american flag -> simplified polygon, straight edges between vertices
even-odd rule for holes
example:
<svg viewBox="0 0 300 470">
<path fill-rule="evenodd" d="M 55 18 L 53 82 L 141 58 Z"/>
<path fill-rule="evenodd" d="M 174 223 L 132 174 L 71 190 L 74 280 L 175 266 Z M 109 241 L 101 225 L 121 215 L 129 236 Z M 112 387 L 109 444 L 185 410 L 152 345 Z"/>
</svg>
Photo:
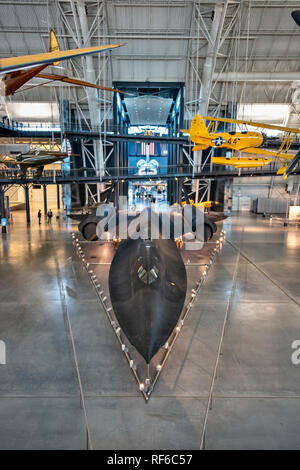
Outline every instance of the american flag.
<svg viewBox="0 0 300 470">
<path fill-rule="evenodd" d="M 72 152 L 72 150 L 70 142 L 68 139 L 65 139 L 62 144 L 61 149 L 62 152 L 66 152 L 68 156 L 70 156 Z"/>
<path fill-rule="evenodd" d="M 146 155 L 146 145 L 149 145 L 149 155 L 155 155 L 155 146 L 154 142 L 150 143 L 151 144 L 144 143 L 146 142 L 141 142 L 141 155 Z"/>
</svg>

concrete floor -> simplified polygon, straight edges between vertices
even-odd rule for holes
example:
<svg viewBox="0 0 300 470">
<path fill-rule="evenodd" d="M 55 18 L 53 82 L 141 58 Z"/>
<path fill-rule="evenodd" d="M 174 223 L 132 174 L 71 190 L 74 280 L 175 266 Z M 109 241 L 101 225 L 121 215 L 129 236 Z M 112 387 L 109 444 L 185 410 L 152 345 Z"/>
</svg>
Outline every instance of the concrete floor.
<svg viewBox="0 0 300 470">
<path fill-rule="evenodd" d="M 177 341 L 148 404 L 143 400 L 85 270 L 73 252 L 70 233 L 77 228 L 74 223 L 53 220 L 52 228 L 44 223 L 39 227 L 34 219 L 30 228 L 26 228 L 24 212 L 14 213 L 14 222 L 0 242 L 0 340 L 6 341 L 7 365 L 0 365 L 0 449 L 86 449 L 86 435 L 84 418 L 79 398 L 79 389 L 67 319 L 69 314 L 85 398 L 93 449 L 199 449 L 207 403 L 228 298 L 230 293 L 238 248 L 241 253 L 217 377 L 214 384 L 212 409 L 207 414 L 206 449 L 300 449 L 300 367 L 291 363 L 291 343 L 300 337 L 300 295 L 299 282 L 300 240 L 299 229 L 288 227 L 251 215 L 237 215 L 225 222 L 228 240 L 214 264 Z M 108 262 L 110 253 L 99 252 L 100 262 Z M 103 280 L 107 275 L 108 265 L 102 264 Z M 192 268 L 196 277 L 201 265 Z"/>
</svg>

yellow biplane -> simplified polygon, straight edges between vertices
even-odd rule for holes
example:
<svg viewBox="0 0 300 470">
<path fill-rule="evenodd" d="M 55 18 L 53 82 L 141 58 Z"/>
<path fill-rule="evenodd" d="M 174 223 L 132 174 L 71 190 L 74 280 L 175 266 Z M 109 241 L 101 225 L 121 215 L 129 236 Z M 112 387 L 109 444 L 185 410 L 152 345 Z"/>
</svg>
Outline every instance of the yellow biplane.
<svg viewBox="0 0 300 470">
<path fill-rule="evenodd" d="M 210 209 L 214 207 L 214 205 L 219 205 L 219 202 L 215 201 L 204 201 L 196 203 L 195 202 L 193 199 L 189 199 L 189 203 L 194 206 L 199 207 L 205 209 L 211 208 Z M 186 201 L 182 201 L 181 206 L 183 207 L 185 204 L 186 206 Z"/>
<path fill-rule="evenodd" d="M 203 117 L 196 115 L 193 119 L 189 130 L 181 130 L 185 133 L 189 133 L 192 141 L 196 144 L 193 148 L 194 151 L 208 149 L 209 147 L 218 148 L 225 148 L 233 151 L 230 157 L 212 157 L 211 162 L 215 164 L 232 166 L 236 168 L 244 168 L 261 167 L 267 165 L 271 162 L 271 158 L 275 158 L 281 165 L 277 174 L 283 174 L 284 180 L 293 172 L 300 158 L 300 151 L 295 155 L 288 153 L 296 135 L 300 134 L 300 130 L 286 127 L 248 121 L 223 118 Z M 233 123 L 246 128 L 249 126 L 261 129 L 275 129 L 285 133 L 283 140 L 277 152 L 264 149 L 264 145 L 265 141 L 264 136 L 261 132 L 246 130 L 222 132 L 217 133 L 219 122 Z M 242 152 L 252 155 L 246 158 L 241 156 Z M 207 128 L 204 120 L 211 121 Z M 238 151 L 238 157 L 233 156 L 234 151 Z"/>
</svg>

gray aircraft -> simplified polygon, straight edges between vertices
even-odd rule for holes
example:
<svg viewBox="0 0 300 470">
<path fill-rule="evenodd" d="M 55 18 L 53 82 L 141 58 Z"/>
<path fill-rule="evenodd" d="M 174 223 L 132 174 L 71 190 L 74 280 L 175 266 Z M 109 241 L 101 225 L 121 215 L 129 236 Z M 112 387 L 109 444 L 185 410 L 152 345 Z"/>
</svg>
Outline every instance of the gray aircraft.
<svg viewBox="0 0 300 470">
<path fill-rule="evenodd" d="M 69 155 L 65 152 L 50 151 L 46 150 L 36 149 L 31 151 L 25 152 L 11 152 L 15 155 L 10 157 L 6 157 L 1 161 L 6 164 L 14 164 L 18 166 L 19 171 L 18 176 L 23 178 L 26 177 L 27 171 L 30 168 L 36 168 L 35 177 L 40 178 L 44 169 L 44 166 L 50 164 L 66 159 Z M 71 156 L 76 156 L 72 154 Z"/>
</svg>

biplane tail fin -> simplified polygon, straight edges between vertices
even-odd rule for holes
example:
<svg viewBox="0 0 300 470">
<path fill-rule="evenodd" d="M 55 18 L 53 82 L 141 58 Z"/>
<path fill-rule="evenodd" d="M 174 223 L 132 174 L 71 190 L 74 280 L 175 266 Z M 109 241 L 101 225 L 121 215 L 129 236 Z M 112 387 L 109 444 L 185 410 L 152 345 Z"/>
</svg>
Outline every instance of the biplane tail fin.
<svg viewBox="0 0 300 470">
<path fill-rule="evenodd" d="M 49 52 L 56 52 L 60 51 L 60 47 L 58 41 L 58 40 L 54 31 L 54 30 L 51 29 L 50 31 L 49 46 Z M 54 62 L 53 65 L 57 65 L 59 64 L 59 60 L 58 62 Z"/>
<path fill-rule="evenodd" d="M 190 128 L 190 137 L 192 141 L 197 143 L 200 139 L 206 138 L 209 139 L 210 135 L 206 126 L 205 123 L 204 119 L 199 115 L 195 115 L 192 121 Z"/>
</svg>

